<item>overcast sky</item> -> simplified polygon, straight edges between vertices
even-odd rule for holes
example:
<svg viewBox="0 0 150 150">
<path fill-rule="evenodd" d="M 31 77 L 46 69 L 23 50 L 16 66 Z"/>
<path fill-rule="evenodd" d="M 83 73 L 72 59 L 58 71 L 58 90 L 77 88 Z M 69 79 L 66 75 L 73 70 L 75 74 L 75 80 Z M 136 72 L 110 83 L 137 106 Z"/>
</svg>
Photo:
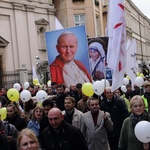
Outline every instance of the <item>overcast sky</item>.
<svg viewBox="0 0 150 150">
<path fill-rule="evenodd" d="M 140 12 L 144 12 L 142 13 L 150 19 L 150 0 L 132 0 L 135 5 L 142 11 Z"/>
</svg>

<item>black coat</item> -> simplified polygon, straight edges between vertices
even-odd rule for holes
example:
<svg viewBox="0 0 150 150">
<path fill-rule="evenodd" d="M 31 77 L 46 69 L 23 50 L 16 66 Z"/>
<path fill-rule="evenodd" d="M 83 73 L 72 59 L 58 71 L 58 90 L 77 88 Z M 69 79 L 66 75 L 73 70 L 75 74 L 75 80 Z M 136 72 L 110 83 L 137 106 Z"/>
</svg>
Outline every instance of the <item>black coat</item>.
<svg viewBox="0 0 150 150">
<path fill-rule="evenodd" d="M 125 118 L 127 118 L 129 115 L 127 108 L 124 102 L 119 98 L 113 97 L 111 101 L 109 103 L 106 98 L 103 99 L 101 103 L 100 108 L 102 110 L 110 113 L 112 122 L 113 122 L 114 126 L 114 128 L 112 132 L 109 132 L 109 136 L 114 137 L 118 137 L 120 136 L 120 132 L 121 130 L 122 124 Z"/>
<path fill-rule="evenodd" d="M 64 123 L 63 121 L 60 129 L 59 132 L 54 131 L 54 129 L 50 126 L 46 128 L 43 132 L 41 136 L 41 143 L 42 147 L 46 149 L 47 150 L 88 150 L 85 140 L 80 130 L 77 128 L 69 124 L 64 121 Z"/>
<path fill-rule="evenodd" d="M 8 121 L 8 122 L 16 127 L 18 131 L 20 131 L 25 128 L 27 127 L 27 123 L 26 123 L 25 119 L 21 118 L 17 113 L 16 116 L 12 118 L 7 118 L 4 120 Z"/>
</svg>

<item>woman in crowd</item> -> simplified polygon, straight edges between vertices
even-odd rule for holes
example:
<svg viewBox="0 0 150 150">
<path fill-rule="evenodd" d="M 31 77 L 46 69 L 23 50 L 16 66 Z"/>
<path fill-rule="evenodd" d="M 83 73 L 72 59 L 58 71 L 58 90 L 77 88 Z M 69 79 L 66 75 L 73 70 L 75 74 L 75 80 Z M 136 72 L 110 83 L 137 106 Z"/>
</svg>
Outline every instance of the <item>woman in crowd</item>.
<svg viewBox="0 0 150 150">
<path fill-rule="evenodd" d="M 27 125 L 27 124 L 25 119 L 21 117 L 21 113 L 17 110 L 17 107 L 13 104 L 8 104 L 6 108 L 7 110 L 7 116 L 5 120 L 8 121 L 8 122 L 16 127 L 18 131 L 20 131 L 28 126 Z"/>
<path fill-rule="evenodd" d="M 31 120 L 29 122 L 27 126 L 28 128 L 34 131 L 37 137 L 39 136 L 40 124 L 39 123 L 44 114 L 44 110 L 43 107 L 39 106 L 36 106 L 33 111 Z"/>
<path fill-rule="evenodd" d="M 149 121 L 148 113 L 145 111 L 145 107 L 144 102 L 141 96 L 140 95 L 136 95 L 132 97 L 130 101 L 131 113 L 129 117 L 125 119 L 123 124 L 122 127 L 119 141 L 118 150 L 149 150 L 149 143 L 146 144 L 139 141 L 136 137 L 134 131 L 134 129 L 137 123 L 144 120 L 147 121 Z"/>
<path fill-rule="evenodd" d="M 31 130 L 27 128 L 25 129 L 23 129 L 19 134 L 17 138 L 17 146 L 18 150 L 39 150 L 42 148 L 39 148 L 39 143 L 35 133 Z"/>
</svg>

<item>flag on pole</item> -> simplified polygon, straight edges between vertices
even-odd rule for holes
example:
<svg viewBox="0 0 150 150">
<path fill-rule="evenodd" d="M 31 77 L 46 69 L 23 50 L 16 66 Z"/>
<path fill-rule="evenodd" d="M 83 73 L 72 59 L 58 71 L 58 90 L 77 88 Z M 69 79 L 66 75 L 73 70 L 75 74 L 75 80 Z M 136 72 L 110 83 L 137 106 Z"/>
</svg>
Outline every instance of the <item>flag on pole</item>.
<svg viewBox="0 0 150 150">
<path fill-rule="evenodd" d="M 131 81 L 132 85 L 132 89 L 133 89 L 135 81 L 137 71 L 138 67 L 138 65 L 136 59 L 136 40 L 134 39 L 133 38 L 130 44 L 127 49 L 126 58 L 127 56 L 126 67 L 126 73 L 129 77 Z"/>
<path fill-rule="evenodd" d="M 55 16 L 55 30 L 63 29 L 63 27 L 57 18 Z"/>
<path fill-rule="evenodd" d="M 112 69 L 112 91 L 113 91 L 122 86 L 124 79 L 125 68 L 126 62 L 126 29 L 125 16 L 124 5 L 123 0 L 109 0 L 108 16 L 107 29 L 109 39 L 108 44 L 107 61 L 108 67 Z"/>
</svg>

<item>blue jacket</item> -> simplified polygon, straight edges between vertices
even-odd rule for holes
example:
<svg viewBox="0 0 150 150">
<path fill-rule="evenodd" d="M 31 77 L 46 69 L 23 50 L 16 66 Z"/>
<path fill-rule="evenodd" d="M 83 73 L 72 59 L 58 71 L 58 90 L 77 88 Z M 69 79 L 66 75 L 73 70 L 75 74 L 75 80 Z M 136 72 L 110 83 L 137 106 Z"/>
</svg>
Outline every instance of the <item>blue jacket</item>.
<svg viewBox="0 0 150 150">
<path fill-rule="evenodd" d="M 39 136 L 40 124 L 35 120 L 30 120 L 27 126 L 27 128 L 28 128 L 34 131 L 37 137 Z"/>
</svg>

